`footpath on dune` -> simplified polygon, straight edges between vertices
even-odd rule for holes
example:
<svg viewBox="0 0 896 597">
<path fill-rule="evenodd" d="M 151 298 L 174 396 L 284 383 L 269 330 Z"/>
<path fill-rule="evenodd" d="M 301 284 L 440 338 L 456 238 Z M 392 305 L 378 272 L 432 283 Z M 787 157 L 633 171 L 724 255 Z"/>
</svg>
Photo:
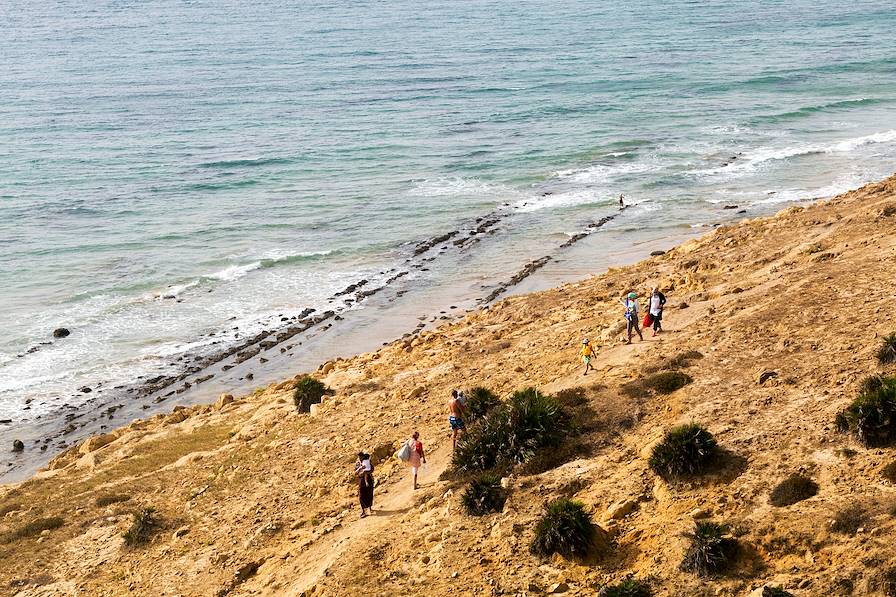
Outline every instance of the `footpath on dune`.
<svg viewBox="0 0 896 597">
<path fill-rule="evenodd" d="M 297 413 L 292 396 L 301 375 L 239 397 L 224 396 L 214 405 L 190 407 L 140 421 L 72 448 L 27 482 L 0 488 L 0 594 L 28 596 L 73 595 L 529 595 L 544 594 L 589 595 L 631 576 L 649 586 L 653 595 L 896 595 L 896 452 L 888 445 L 870 446 L 839 430 L 837 415 L 855 399 L 869 375 L 893 376 L 896 369 L 876 358 L 883 337 L 896 331 L 892 316 L 896 275 L 896 181 L 895 177 L 817 204 L 722 228 L 643 262 L 548 291 L 513 298 L 369 353 L 323 364 L 313 375 L 332 391 L 309 413 Z M 500 474 L 507 499 L 500 511 L 477 518 L 461 506 L 467 478 L 453 473 L 446 404 L 452 388 L 486 387 L 503 398 L 529 386 L 575 405 L 578 434 Z M 532 555 L 529 548 L 546 503 L 565 497 L 581 502 L 607 540 L 585 558 Z M 670 428 L 694 421 L 709 430 L 723 454 L 713 472 L 676 482 L 657 475 L 649 464 L 654 449 Z M 740 549 L 725 570 L 705 577 L 680 567 L 696 522 L 718 522 Z M 644 294 L 659 285 L 667 295 L 663 334 L 625 345 L 619 298 L 631 290 Z M 359 449 L 373 453 L 377 483 L 374 515 L 360 519 L 352 465 Z M 420 432 L 429 463 L 415 492 L 406 467 L 390 455 L 415 429 Z M 782 507 L 769 498 L 779 484 L 795 474 L 812 480 L 816 493 Z M 136 513 L 149 506 L 157 522 L 143 545 L 127 546 L 123 537 Z M 597 342 L 596 370 L 584 377 L 578 356 L 583 335 Z M 686 381 L 667 390 L 649 385 L 657 371 Z"/>
</svg>

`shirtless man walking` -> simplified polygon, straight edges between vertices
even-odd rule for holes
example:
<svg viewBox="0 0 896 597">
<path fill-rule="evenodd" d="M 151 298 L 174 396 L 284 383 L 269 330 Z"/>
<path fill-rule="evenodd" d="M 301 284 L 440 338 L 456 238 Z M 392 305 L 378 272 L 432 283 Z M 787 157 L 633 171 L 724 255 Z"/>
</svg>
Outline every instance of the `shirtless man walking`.
<svg viewBox="0 0 896 597">
<path fill-rule="evenodd" d="M 451 398 L 448 403 L 449 413 L 449 423 L 453 433 L 452 437 L 453 445 L 453 449 L 456 448 L 457 437 L 461 433 L 465 433 L 465 426 L 464 419 L 466 406 L 465 402 L 455 389 L 453 390 Z"/>
</svg>

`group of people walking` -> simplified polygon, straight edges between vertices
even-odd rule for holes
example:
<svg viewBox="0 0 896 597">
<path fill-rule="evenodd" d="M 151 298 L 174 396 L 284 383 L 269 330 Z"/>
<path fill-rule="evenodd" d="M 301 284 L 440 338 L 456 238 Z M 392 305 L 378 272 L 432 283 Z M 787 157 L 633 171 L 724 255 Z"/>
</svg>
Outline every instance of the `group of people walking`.
<svg viewBox="0 0 896 597">
<path fill-rule="evenodd" d="M 362 513 L 362 518 L 373 512 L 373 492 L 375 485 L 373 474 L 374 468 L 369 454 L 362 451 L 358 453 L 355 465 L 355 473 L 358 484 L 358 495 Z M 414 491 L 418 489 L 418 475 L 422 465 L 427 463 L 423 445 L 418 431 L 414 431 L 409 439 L 403 443 L 395 455 L 409 467 L 412 478 Z M 452 450 L 456 447 L 458 437 L 466 431 L 464 419 L 466 415 L 466 398 L 463 392 L 455 389 L 451 394 L 448 404 L 449 417 L 448 422 L 452 432 Z"/>
<path fill-rule="evenodd" d="M 643 336 L 639 320 L 645 329 L 652 326 L 654 336 L 662 332 L 662 317 L 664 306 L 666 302 L 666 296 L 656 287 L 652 287 L 648 303 L 648 311 L 640 321 L 641 311 L 638 301 L 638 296 L 636 292 L 630 292 L 624 297 L 620 299 L 625 309 L 626 333 L 627 337 L 626 344 L 631 344 L 633 333 L 637 334 L 640 340 L 643 341 Z M 585 338 L 582 342 L 581 359 L 585 366 L 584 374 L 588 373 L 589 369 L 593 369 L 590 361 L 597 354 L 589 339 Z"/>
<path fill-rule="evenodd" d="M 358 483 L 358 496 L 362 511 L 361 517 L 365 517 L 373 511 L 373 497 L 375 482 L 373 475 L 374 469 L 370 459 L 370 455 L 359 451 L 355 465 L 355 473 Z M 426 463 L 425 452 L 418 432 L 414 431 L 409 439 L 403 443 L 395 455 L 410 468 L 414 490 L 418 489 L 418 474 L 422 465 Z M 456 448 L 458 437 L 466 432 L 466 397 L 462 391 L 452 390 L 451 397 L 448 401 L 448 423 L 452 433 L 452 449 Z M 652 326 L 654 337 L 662 331 L 662 315 L 666 297 L 658 288 L 653 287 L 648 303 L 648 311 L 642 323 L 645 329 Z M 632 334 L 636 333 L 643 342 L 643 335 L 638 321 L 641 314 L 637 293 L 631 292 L 621 299 L 625 311 L 627 344 L 631 344 Z M 596 354 L 592 344 L 586 337 L 583 341 L 581 357 L 585 367 L 585 375 L 592 368 L 591 361 Z"/>
</svg>

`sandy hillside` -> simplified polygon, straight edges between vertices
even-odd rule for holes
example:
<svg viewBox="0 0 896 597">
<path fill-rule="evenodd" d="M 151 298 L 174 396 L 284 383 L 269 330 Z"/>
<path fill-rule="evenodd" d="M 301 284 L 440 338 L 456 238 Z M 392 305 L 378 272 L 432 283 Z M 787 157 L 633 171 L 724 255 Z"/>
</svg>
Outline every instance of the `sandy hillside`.
<svg viewBox="0 0 896 597">
<path fill-rule="evenodd" d="M 808 208 L 788 208 L 776 216 L 722 228 L 660 256 L 550 291 L 507 299 L 486 310 L 370 354 L 327 364 L 317 374 L 333 391 L 313 416 L 294 412 L 291 380 L 216 405 L 190 408 L 137 423 L 68 451 L 30 482 L 0 489 L 0 593 L 14 595 L 531 595 L 548 592 L 591 596 L 604 584 L 632 574 L 647 581 L 659 596 L 759 595 L 764 584 L 784 585 L 793 595 L 887 595 L 886 573 L 896 568 L 896 488 L 880 474 L 896 457 L 893 449 L 869 449 L 835 430 L 834 415 L 854 398 L 861 378 L 882 370 L 873 356 L 882 336 L 896 330 L 892 316 L 896 275 L 896 177 Z M 503 512 L 479 518 L 464 515 L 459 503 L 461 482 L 438 479 L 451 460 L 445 405 L 451 387 L 486 386 L 503 396 L 526 386 L 581 395 L 582 435 L 508 476 L 509 496 Z M 613 542 L 584 561 L 535 558 L 527 549 L 544 503 L 565 494 L 583 502 Z M 669 427 L 692 420 L 706 425 L 725 451 L 724 461 L 713 474 L 690 483 L 666 484 L 647 467 L 650 448 Z M 419 429 L 430 458 L 419 491 L 412 491 L 406 471 L 392 458 L 377 462 L 376 515 L 359 520 L 351 463 L 360 448 L 387 454 L 414 429 Z M 727 523 L 742 548 L 735 567 L 722 576 L 704 579 L 678 569 L 694 517 Z M 618 297 L 633 288 L 643 294 L 656 282 L 667 290 L 666 334 L 627 346 L 620 342 Z M 689 350 L 703 355 L 679 366 L 694 382 L 671 394 L 660 395 L 628 385 L 650 369 L 675 366 L 668 360 Z M 793 472 L 804 472 L 820 485 L 816 496 L 784 508 L 769 505 L 771 488 Z M 146 547 L 126 548 L 122 536 L 135 509 L 152 505 L 162 524 Z M 583 334 L 600 341 L 597 372 L 584 377 L 576 358 Z M 829 521 L 850 505 L 862 507 L 856 532 L 834 532 Z"/>
</svg>

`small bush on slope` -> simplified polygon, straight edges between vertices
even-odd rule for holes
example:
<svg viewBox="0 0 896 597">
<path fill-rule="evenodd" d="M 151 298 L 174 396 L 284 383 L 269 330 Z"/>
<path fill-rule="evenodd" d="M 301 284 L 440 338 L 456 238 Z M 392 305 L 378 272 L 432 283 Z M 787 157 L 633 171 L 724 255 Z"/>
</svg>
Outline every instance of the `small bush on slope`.
<svg viewBox="0 0 896 597">
<path fill-rule="evenodd" d="M 882 469 L 881 474 L 884 478 L 892 483 L 896 484 L 896 460 L 887 465 Z"/>
<path fill-rule="evenodd" d="M 151 507 L 147 507 L 133 513 L 132 525 L 129 528 L 123 535 L 127 545 L 133 547 L 145 544 L 149 541 L 153 532 L 158 525 L 158 521 L 155 516 L 155 509 Z"/>
<path fill-rule="evenodd" d="M 626 579 L 614 585 L 609 585 L 602 588 L 598 593 L 598 597 L 651 597 L 652 593 L 647 585 L 639 581 L 632 579 Z"/>
<path fill-rule="evenodd" d="M 310 376 L 303 376 L 297 383 L 293 396 L 295 405 L 298 411 L 304 413 L 309 412 L 312 404 L 319 404 L 323 396 L 327 391 L 326 386 L 318 380 Z"/>
<path fill-rule="evenodd" d="M 26 524 L 14 531 L 2 537 L 2 543 L 9 543 L 21 539 L 38 535 L 45 530 L 53 530 L 62 527 L 64 523 L 63 517 L 50 517 L 48 518 L 42 518 L 34 520 Z"/>
<path fill-rule="evenodd" d="M 474 516 L 483 516 L 495 512 L 500 512 L 503 508 L 506 498 L 505 492 L 501 486 L 499 476 L 490 474 L 484 474 L 472 481 L 463 494 L 461 498 L 462 505 L 467 513 Z"/>
<path fill-rule="evenodd" d="M 880 364 L 887 364 L 896 363 L 896 332 L 884 337 L 881 345 L 878 350 L 877 357 Z"/>
<path fill-rule="evenodd" d="M 718 446 L 716 441 L 706 429 L 695 423 L 690 423 L 672 429 L 666 433 L 662 441 L 653 448 L 649 461 L 650 468 L 659 476 L 668 480 L 684 476 L 696 475 L 705 472 L 718 454 Z"/>
<path fill-rule="evenodd" d="M 701 576 L 708 576 L 722 572 L 732 564 L 737 554 L 738 548 L 736 540 L 727 536 L 727 527 L 711 522 L 702 522 L 697 524 L 693 532 L 686 535 L 690 540 L 690 544 L 680 565 L 681 570 L 695 573 Z"/>
<path fill-rule="evenodd" d="M 853 504 L 840 509 L 835 515 L 830 526 L 831 530 L 840 534 L 855 535 L 861 527 L 865 525 L 868 519 L 868 514 L 864 507 L 857 504 Z"/>
<path fill-rule="evenodd" d="M 106 495 L 97 497 L 95 501 L 96 505 L 100 507 L 104 507 L 112 504 L 124 502 L 130 500 L 132 496 L 125 494 L 110 494 Z"/>
<path fill-rule="evenodd" d="M 488 389 L 483 387 L 475 387 L 467 393 L 466 411 L 468 422 L 472 422 L 482 418 L 486 413 L 496 406 L 498 406 L 501 402 L 497 395 Z"/>
<path fill-rule="evenodd" d="M 540 448 L 558 445 L 570 430 L 568 418 L 553 398 L 544 395 L 533 388 L 528 388 L 514 394 L 509 401 L 493 409 L 484 417 L 470 428 L 458 441 L 452 460 L 453 468 L 459 472 L 474 472 L 500 468 L 508 468 L 526 461 Z"/>
<path fill-rule="evenodd" d="M 867 446 L 876 447 L 885 446 L 896 440 L 896 378 L 888 377 L 881 379 L 881 386 L 871 391 L 863 392 L 844 410 L 837 415 L 836 422 L 838 429 L 852 433 L 856 438 Z"/>
<path fill-rule="evenodd" d="M 535 530 L 535 535 L 530 545 L 530 552 L 536 555 L 547 556 L 557 553 L 567 557 L 583 557 L 594 547 L 597 530 L 589 514 L 582 503 L 565 498 L 560 498 L 547 505 L 544 515 L 538 523 Z"/>
<path fill-rule="evenodd" d="M 798 474 L 793 474 L 773 488 L 768 502 L 773 506 L 780 507 L 788 506 L 817 495 L 819 487 L 812 479 Z"/>
</svg>

